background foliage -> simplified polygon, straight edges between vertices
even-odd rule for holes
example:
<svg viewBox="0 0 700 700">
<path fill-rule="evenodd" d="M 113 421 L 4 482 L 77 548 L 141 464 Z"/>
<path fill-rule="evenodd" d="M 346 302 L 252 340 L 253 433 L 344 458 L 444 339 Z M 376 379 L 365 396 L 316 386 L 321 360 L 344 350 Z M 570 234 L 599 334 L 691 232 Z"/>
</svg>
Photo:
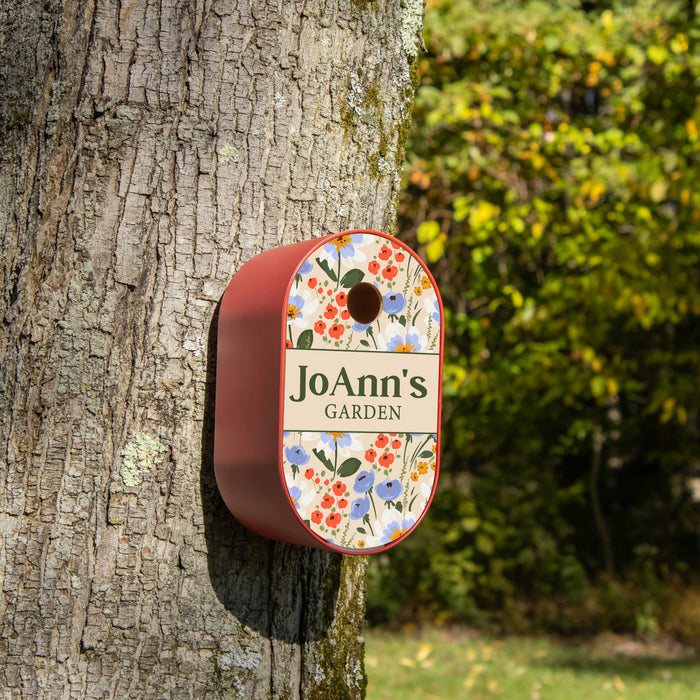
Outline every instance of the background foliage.
<svg viewBox="0 0 700 700">
<path fill-rule="evenodd" d="M 370 613 L 377 622 L 402 612 L 425 610 L 474 621 L 496 613 L 511 624 L 531 622 L 574 630 L 594 623 L 653 632 L 670 583 L 691 579 L 699 560 L 700 502 L 700 188 L 700 10 L 691 2 L 578 2 L 574 0 L 431 0 L 426 13 L 427 56 L 420 61 L 421 84 L 416 104 L 399 228 L 433 265 L 446 307 L 447 325 L 441 488 L 424 525 L 410 539 L 371 566 Z"/>
</svg>

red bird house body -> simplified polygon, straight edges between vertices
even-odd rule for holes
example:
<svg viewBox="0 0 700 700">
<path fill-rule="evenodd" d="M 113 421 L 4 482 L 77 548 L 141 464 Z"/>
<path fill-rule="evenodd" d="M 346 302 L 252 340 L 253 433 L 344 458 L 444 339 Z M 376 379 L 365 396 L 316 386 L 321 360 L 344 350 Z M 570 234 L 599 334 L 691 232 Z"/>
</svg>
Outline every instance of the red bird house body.
<svg viewBox="0 0 700 700">
<path fill-rule="evenodd" d="M 347 553 L 380 552 L 404 539 L 421 521 L 435 493 L 438 472 L 443 334 L 443 311 L 437 287 L 425 265 L 408 247 L 389 235 L 374 231 L 356 229 L 263 252 L 244 264 L 231 281 L 221 301 L 218 325 L 214 467 L 219 489 L 228 508 L 244 526 L 268 538 Z"/>
</svg>

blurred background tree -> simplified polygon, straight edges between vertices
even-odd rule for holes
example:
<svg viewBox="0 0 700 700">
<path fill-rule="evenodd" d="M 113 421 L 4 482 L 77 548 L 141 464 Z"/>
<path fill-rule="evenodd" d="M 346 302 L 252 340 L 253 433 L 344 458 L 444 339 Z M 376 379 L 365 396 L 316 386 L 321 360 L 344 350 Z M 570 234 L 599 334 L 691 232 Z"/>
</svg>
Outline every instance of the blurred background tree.
<svg viewBox="0 0 700 700">
<path fill-rule="evenodd" d="M 597 625 L 652 630 L 671 587 L 698 574 L 700 526 L 700 153 L 700 7 L 688 2 L 579 2 L 575 0 L 427 0 L 426 55 L 419 63 L 420 77 L 398 229 L 431 262 L 443 296 L 447 315 L 441 487 L 424 526 L 406 543 L 371 564 L 370 613 L 375 622 L 422 610 L 454 619 L 498 619 L 510 625 L 532 625 L 577 630 Z"/>
</svg>

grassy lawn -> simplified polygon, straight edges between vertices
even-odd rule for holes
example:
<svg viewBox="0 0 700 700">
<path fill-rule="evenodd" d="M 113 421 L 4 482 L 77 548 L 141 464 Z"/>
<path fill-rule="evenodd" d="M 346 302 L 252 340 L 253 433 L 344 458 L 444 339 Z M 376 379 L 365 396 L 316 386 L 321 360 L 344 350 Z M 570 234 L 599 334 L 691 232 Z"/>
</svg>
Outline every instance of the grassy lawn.
<svg viewBox="0 0 700 700">
<path fill-rule="evenodd" d="M 453 698 L 527 700 L 595 700 L 599 698 L 646 700 L 698 700 L 700 696 L 700 657 L 687 649 L 656 643 L 643 644 L 633 639 L 610 635 L 577 644 L 552 641 L 545 638 L 485 638 L 466 631 L 432 629 L 418 633 L 394 634 L 373 630 L 366 634 L 366 663 L 369 682 L 367 700 L 449 700 Z"/>
</svg>

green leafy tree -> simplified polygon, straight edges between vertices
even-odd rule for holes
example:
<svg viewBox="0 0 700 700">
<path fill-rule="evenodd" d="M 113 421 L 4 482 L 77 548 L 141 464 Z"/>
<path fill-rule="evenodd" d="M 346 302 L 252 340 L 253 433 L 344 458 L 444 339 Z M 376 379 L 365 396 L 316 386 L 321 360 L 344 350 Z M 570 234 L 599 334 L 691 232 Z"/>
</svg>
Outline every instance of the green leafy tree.
<svg viewBox="0 0 700 700">
<path fill-rule="evenodd" d="M 421 571 L 426 590 L 415 599 L 460 611 L 558 591 L 580 597 L 587 579 L 603 572 L 629 578 L 642 569 L 658 575 L 683 569 L 698 556 L 699 508 L 693 489 L 699 474 L 700 302 L 700 18 L 687 2 L 580 3 L 573 0 L 431 1 L 426 16 L 428 56 L 423 60 L 403 198 L 401 227 L 433 264 L 448 314 L 442 490 L 428 520 L 442 539 Z"/>
</svg>

